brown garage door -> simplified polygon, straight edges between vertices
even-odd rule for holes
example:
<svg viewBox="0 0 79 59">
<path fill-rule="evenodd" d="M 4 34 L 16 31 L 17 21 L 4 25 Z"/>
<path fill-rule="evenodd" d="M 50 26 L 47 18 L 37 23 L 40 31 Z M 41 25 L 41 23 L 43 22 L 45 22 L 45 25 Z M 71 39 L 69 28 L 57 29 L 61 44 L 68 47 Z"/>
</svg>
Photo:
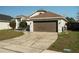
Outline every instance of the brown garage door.
<svg viewBox="0 0 79 59">
<path fill-rule="evenodd" d="M 34 31 L 47 32 L 57 32 L 57 22 L 55 21 L 34 21 Z"/>
</svg>

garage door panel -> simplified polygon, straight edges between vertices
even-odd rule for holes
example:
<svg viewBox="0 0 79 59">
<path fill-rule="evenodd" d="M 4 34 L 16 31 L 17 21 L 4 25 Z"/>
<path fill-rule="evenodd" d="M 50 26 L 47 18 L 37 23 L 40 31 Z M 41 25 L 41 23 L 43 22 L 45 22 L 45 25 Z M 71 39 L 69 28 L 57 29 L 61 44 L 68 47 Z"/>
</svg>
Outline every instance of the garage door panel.
<svg viewBox="0 0 79 59">
<path fill-rule="evenodd" d="M 56 22 L 35 22 L 34 25 L 34 31 L 37 31 L 46 32 L 44 31 L 49 32 L 56 32 Z"/>
</svg>

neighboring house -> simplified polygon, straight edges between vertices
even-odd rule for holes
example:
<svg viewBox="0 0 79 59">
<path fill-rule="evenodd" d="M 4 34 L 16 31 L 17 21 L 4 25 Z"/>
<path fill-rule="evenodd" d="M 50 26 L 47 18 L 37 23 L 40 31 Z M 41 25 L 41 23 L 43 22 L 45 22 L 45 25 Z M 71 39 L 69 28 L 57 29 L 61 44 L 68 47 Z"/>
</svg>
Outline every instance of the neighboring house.
<svg viewBox="0 0 79 59">
<path fill-rule="evenodd" d="M 20 21 L 25 20 L 26 20 L 26 21 L 29 26 L 30 32 L 38 31 L 39 32 L 63 32 L 64 30 L 67 26 L 66 25 L 67 21 L 64 16 L 59 15 L 48 11 L 43 10 L 39 10 L 37 11 L 30 16 L 29 17 L 25 16 L 21 16 L 18 18 L 16 18 L 16 22 L 17 24 L 16 29 L 18 29 L 19 25 L 18 25 Z"/>
<path fill-rule="evenodd" d="M 0 30 L 7 29 L 11 29 L 9 25 L 9 22 L 7 21 L 0 20 Z"/>
<path fill-rule="evenodd" d="M 9 23 L 10 21 L 13 17 L 12 17 L 8 15 L 0 14 L 0 30 L 5 29 L 10 29 Z"/>
<path fill-rule="evenodd" d="M 17 17 L 13 19 L 16 21 L 16 29 L 19 29 L 19 23 L 24 20 L 26 21 L 27 20 L 27 16 L 21 15 L 17 16 L 15 16 Z"/>
</svg>

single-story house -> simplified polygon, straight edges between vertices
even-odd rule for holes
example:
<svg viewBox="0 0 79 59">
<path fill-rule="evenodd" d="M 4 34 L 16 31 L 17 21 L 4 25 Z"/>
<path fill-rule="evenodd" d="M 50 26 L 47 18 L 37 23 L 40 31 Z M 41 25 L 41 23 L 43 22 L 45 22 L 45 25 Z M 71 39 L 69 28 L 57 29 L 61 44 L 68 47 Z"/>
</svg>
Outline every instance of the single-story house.
<svg viewBox="0 0 79 59">
<path fill-rule="evenodd" d="M 10 20 L 14 17 L 8 16 L 10 15 L 0 14 L 0 30 L 7 29 L 11 29 L 9 25 Z"/>
<path fill-rule="evenodd" d="M 16 29 L 17 29 L 19 25 L 18 25 L 20 21 L 25 20 L 26 20 L 26 21 L 29 26 L 30 33 L 31 32 L 37 32 L 35 31 L 40 32 L 63 32 L 65 28 L 67 28 L 66 24 L 67 22 L 67 21 L 64 16 L 59 15 L 55 13 L 43 10 L 39 10 L 35 12 L 31 15 L 27 17 L 28 16 L 21 16 L 16 18 Z"/>
</svg>

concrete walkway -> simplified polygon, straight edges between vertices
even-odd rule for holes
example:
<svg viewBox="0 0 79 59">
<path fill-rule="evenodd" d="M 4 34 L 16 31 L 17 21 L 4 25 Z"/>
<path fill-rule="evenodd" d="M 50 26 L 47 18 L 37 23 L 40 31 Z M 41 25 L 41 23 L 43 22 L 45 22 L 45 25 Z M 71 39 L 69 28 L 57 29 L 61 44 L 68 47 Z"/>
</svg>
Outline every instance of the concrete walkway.
<svg viewBox="0 0 79 59">
<path fill-rule="evenodd" d="M 16 53 L 41 53 L 45 51 L 43 50 L 46 50 L 52 43 L 56 41 L 57 37 L 57 33 L 55 32 L 24 32 L 26 33 L 22 36 L 15 38 L 6 40 L 0 41 L 0 52 L 6 53 L 4 52 L 13 53 L 13 52 Z"/>
<path fill-rule="evenodd" d="M 41 53 L 63 53 L 61 52 L 49 50 L 45 50 Z"/>
</svg>

